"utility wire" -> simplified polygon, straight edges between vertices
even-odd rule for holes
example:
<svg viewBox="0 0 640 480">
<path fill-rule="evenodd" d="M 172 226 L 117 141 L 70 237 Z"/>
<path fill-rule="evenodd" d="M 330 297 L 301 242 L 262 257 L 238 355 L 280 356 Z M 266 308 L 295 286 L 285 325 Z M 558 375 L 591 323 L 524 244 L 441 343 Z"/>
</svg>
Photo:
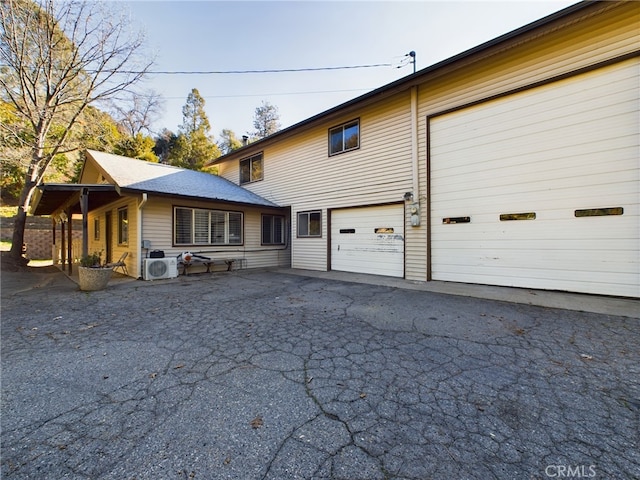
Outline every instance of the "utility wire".
<svg viewBox="0 0 640 480">
<path fill-rule="evenodd" d="M 231 98 L 254 97 L 280 96 L 299 95 L 318 94 L 351 92 L 366 91 L 373 90 L 374 86 L 369 88 L 346 89 L 336 90 L 303 91 L 295 92 L 284 92 L 268 93 L 246 94 L 215 95 L 204 95 L 203 99 L 222 98 Z M 176 96 L 166 97 L 162 97 L 169 100 L 178 99 L 183 100 L 185 96 Z"/>
<path fill-rule="evenodd" d="M 371 64 L 348 66 L 320 67 L 310 68 L 273 69 L 255 70 L 229 70 L 207 71 L 150 71 L 144 72 L 138 71 L 118 70 L 117 73 L 132 74 L 138 74 L 145 73 L 157 75 L 202 75 L 225 74 L 249 74 L 272 73 L 304 72 L 315 71 L 324 71 L 337 70 L 370 68 L 389 67 L 394 66 L 390 63 L 382 63 L 378 64 Z"/>
</svg>

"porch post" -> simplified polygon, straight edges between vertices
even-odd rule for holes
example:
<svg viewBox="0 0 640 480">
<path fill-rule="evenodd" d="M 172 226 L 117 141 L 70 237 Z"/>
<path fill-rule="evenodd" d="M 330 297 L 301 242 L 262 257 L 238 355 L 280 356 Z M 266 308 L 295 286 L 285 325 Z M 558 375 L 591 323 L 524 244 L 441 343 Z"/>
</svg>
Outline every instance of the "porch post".
<svg viewBox="0 0 640 480">
<path fill-rule="evenodd" d="M 52 261 L 53 265 L 57 265 L 59 260 L 58 257 L 58 252 L 56 246 L 56 222 L 55 218 L 52 217 Z"/>
<path fill-rule="evenodd" d="M 89 193 L 87 188 L 83 188 L 80 198 L 80 204 L 82 215 L 82 256 L 88 256 L 88 197 Z"/>
<path fill-rule="evenodd" d="M 67 231 L 68 237 L 67 247 L 68 269 L 68 275 L 72 275 L 73 252 L 72 247 L 73 238 L 72 233 L 72 211 L 70 207 L 67 212 L 68 224 L 68 233 Z"/>
<path fill-rule="evenodd" d="M 60 248 L 61 256 L 61 260 L 62 270 L 64 271 L 65 266 L 67 258 L 66 251 L 65 225 L 65 222 L 62 218 L 60 223 L 61 227 L 61 250 Z"/>
</svg>

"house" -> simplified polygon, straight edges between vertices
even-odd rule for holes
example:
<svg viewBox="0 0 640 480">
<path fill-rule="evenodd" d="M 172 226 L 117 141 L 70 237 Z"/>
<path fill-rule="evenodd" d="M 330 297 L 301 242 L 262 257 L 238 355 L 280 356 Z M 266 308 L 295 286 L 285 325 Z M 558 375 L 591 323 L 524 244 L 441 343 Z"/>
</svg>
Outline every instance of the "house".
<svg viewBox="0 0 640 480">
<path fill-rule="evenodd" d="M 70 214 L 84 212 L 84 241 L 90 251 L 104 250 L 110 260 L 127 250 L 127 269 L 134 276 L 144 276 L 148 253 L 158 249 L 173 257 L 186 250 L 218 259 L 240 259 L 244 267 L 289 267 L 324 271 L 331 270 L 393 276 L 415 281 L 433 280 L 640 297 L 640 2 L 581 2 L 312 117 L 215 160 L 220 177 L 89 151 L 79 185 L 40 185 L 31 210 L 36 215 L 50 214 L 63 227 Z M 70 241 L 61 255 L 74 259 Z"/>
<path fill-rule="evenodd" d="M 51 215 L 55 223 L 61 225 L 61 238 L 55 238 L 58 229 L 54 228 L 54 252 L 60 251 L 62 260 L 71 269 L 72 263 L 63 260 L 80 258 L 82 249 L 66 239 L 64 228 L 73 214 L 83 214 L 85 247 L 90 252 L 103 252 L 102 258 L 109 262 L 117 260 L 127 251 L 126 270 L 133 277 L 145 277 L 145 261 L 152 251 L 161 250 L 166 258 L 176 258 L 184 252 L 200 255 L 219 262 L 206 268 L 227 268 L 234 264 L 241 267 L 290 266 L 290 257 L 286 223 L 288 210 L 223 178 L 210 174 L 89 150 L 78 184 L 46 184 L 39 186 L 32 202 L 32 214 L 37 215 Z M 200 263 L 194 267 L 205 268 L 204 264 Z"/>
<path fill-rule="evenodd" d="M 581 2 L 319 114 L 213 161 L 221 176 L 277 205 L 291 209 L 291 264 L 292 268 L 370 273 L 421 281 L 435 280 L 640 297 L 640 95 L 640 2 Z"/>
</svg>

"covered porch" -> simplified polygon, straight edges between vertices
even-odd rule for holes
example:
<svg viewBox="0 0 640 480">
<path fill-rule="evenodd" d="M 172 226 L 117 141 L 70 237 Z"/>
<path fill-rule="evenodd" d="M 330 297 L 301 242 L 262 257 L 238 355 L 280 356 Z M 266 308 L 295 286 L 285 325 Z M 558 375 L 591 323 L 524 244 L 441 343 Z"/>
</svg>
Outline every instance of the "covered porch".
<svg viewBox="0 0 640 480">
<path fill-rule="evenodd" d="M 88 228 L 88 212 L 115 201 L 121 197 L 119 190 L 116 185 L 106 184 L 41 184 L 37 188 L 32 199 L 30 213 L 35 216 L 50 216 L 52 220 L 52 253 L 53 265 L 58 266 L 72 278 L 74 271 L 73 265 L 78 263 L 80 259 L 88 254 L 89 235 Z M 74 227 L 73 222 L 74 216 L 81 219 L 81 239 L 74 239 Z M 107 248 L 105 262 L 112 262 L 111 253 Z"/>
</svg>

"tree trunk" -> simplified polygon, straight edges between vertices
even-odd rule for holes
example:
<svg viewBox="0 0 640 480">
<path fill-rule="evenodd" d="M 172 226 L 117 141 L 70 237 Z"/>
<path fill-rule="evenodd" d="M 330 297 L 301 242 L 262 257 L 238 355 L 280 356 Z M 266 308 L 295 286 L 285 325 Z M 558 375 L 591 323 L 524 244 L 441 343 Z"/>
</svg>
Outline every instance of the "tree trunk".
<svg viewBox="0 0 640 480">
<path fill-rule="evenodd" d="M 15 259 L 18 260 L 22 258 L 22 249 L 24 242 L 24 234 L 27 214 L 22 205 L 18 210 L 17 214 L 15 218 L 12 240 L 12 245 L 10 251 L 10 256 Z"/>
<path fill-rule="evenodd" d="M 36 183 L 32 179 L 34 168 L 32 164 L 28 170 L 25 181 L 25 183 L 20 196 L 20 202 L 14 222 L 14 226 L 12 238 L 12 243 L 10 251 L 10 256 L 18 261 L 22 258 L 22 254 L 24 242 L 24 235 L 26 224 L 27 212 L 32 192 L 36 185 Z"/>
</svg>

